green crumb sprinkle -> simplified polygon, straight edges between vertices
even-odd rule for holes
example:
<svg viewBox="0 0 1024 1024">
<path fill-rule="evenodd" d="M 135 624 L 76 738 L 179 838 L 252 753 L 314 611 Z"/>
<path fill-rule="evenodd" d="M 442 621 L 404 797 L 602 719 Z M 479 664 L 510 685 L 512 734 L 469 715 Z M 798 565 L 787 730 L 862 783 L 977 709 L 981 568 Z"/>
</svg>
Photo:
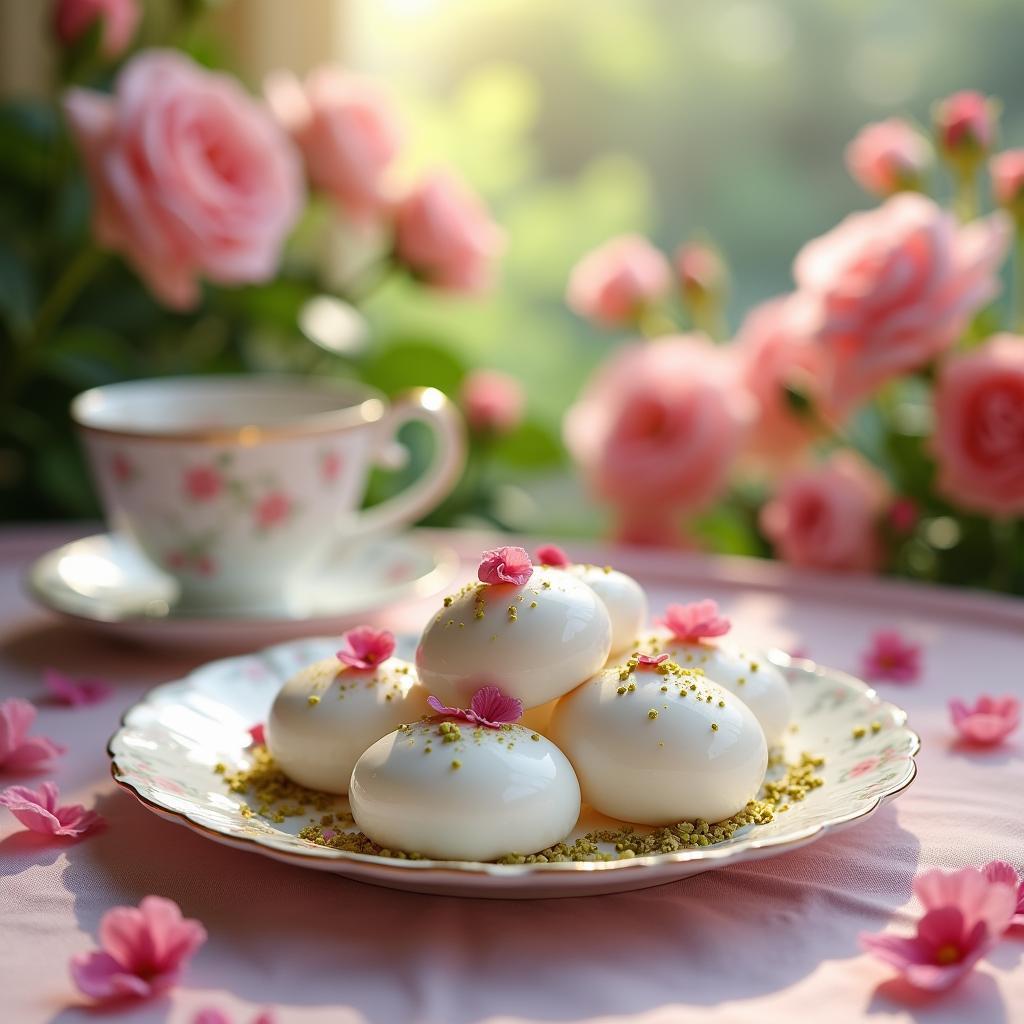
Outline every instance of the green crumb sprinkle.
<svg viewBox="0 0 1024 1024">
<path fill-rule="evenodd" d="M 309 695 L 307 698 L 307 704 L 310 706 L 314 706 L 320 703 L 321 698 L 317 695 Z"/>
<path fill-rule="evenodd" d="M 623 695 L 627 692 L 627 688 L 625 685 L 617 687 L 616 691 L 618 695 Z"/>
<path fill-rule="evenodd" d="M 871 729 L 872 733 L 878 733 L 882 728 L 882 723 L 878 721 L 873 721 L 871 724 Z"/>
<path fill-rule="evenodd" d="M 657 719 L 660 713 L 655 709 L 650 709 L 647 714 L 648 718 L 652 720 Z"/>
<path fill-rule="evenodd" d="M 542 738 L 541 737 L 538 733 L 533 733 L 530 738 L 534 741 L 538 741 Z"/>
<path fill-rule="evenodd" d="M 725 701 L 723 700 L 719 700 L 718 705 L 719 708 L 725 708 Z"/>
<path fill-rule="evenodd" d="M 510 621 L 517 621 L 517 608 L 513 605 L 508 606 L 508 617 Z"/>
<path fill-rule="evenodd" d="M 660 687 L 660 692 L 668 692 L 668 686 L 664 686 Z"/>
<path fill-rule="evenodd" d="M 711 723 L 711 730 L 714 731 L 718 731 L 719 727 L 717 723 Z"/>
<path fill-rule="evenodd" d="M 636 685 L 634 682 L 630 682 L 627 687 L 628 692 L 634 692 L 636 689 Z"/>
<path fill-rule="evenodd" d="M 859 739 L 863 738 L 866 734 L 866 729 L 862 726 L 857 726 L 852 731 L 852 735 L 854 739 Z"/>
<path fill-rule="evenodd" d="M 427 744 L 424 748 L 424 754 L 428 754 L 432 752 L 432 747 L 428 745 Z"/>
<path fill-rule="evenodd" d="M 537 608 L 539 604 L 535 600 L 530 602 L 530 608 Z"/>
<path fill-rule="evenodd" d="M 551 584 L 550 582 L 545 580 L 546 581 L 542 581 L 542 589 L 549 589 L 551 588 Z"/>
<path fill-rule="evenodd" d="M 438 732 L 444 743 L 454 743 L 462 739 L 462 735 L 460 727 L 455 722 L 446 721 L 441 723 L 438 728 Z"/>
<path fill-rule="evenodd" d="M 744 677 L 740 677 L 737 681 L 738 685 L 742 686 L 746 684 L 746 678 Z"/>
<path fill-rule="evenodd" d="M 454 771 L 460 769 L 462 765 L 461 761 L 457 759 L 453 759 L 451 762 L 451 767 Z"/>
<path fill-rule="evenodd" d="M 751 661 L 750 666 L 750 672 L 757 672 L 759 667 L 758 662 Z"/>
<path fill-rule="evenodd" d="M 482 608 L 478 608 L 474 613 L 477 620 L 481 620 L 485 617 L 484 612 Z"/>
<path fill-rule="evenodd" d="M 218 774 L 225 774 L 227 769 L 225 764 L 221 762 L 217 762 L 213 767 L 213 771 Z"/>
</svg>

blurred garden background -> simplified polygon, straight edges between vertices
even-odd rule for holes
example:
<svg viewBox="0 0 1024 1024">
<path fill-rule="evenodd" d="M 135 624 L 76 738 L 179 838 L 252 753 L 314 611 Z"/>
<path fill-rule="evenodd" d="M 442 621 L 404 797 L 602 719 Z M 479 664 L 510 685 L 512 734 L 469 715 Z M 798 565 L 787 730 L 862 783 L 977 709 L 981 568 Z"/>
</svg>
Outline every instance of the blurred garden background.
<svg viewBox="0 0 1024 1024">
<path fill-rule="evenodd" d="M 829 230 L 849 212 L 875 205 L 844 167 L 843 150 L 864 124 L 899 114 L 928 129 L 935 100 L 966 87 L 1002 99 L 1001 137 L 1024 144 L 1023 6 L 1016 0 L 613 0 L 220 0 L 146 0 L 135 46 L 171 41 L 203 64 L 227 68 L 258 94 L 265 74 L 282 66 L 300 74 L 329 60 L 374 77 L 395 101 L 405 127 L 400 169 L 411 176 L 438 163 L 455 168 L 483 199 L 506 238 L 496 285 L 485 294 L 465 296 L 425 288 L 402 276 L 387 280 L 359 303 L 365 330 L 339 304 L 366 238 L 331 219 L 323 203 L 311 202 L 288 246 L 280 278 L 263 284 L 205 290 L 202 307 L 186 314 L 165 309 L 115 260 L 107 261 L 50 335 L 17 405 L 1 379 L 0 519 L 87 517 L 98 514 L 63 408 L 75 391 L 111 380 L 174 373 L 281 370 L 358 376 L 390 393 L 429 383 L 456 397 L 473 368 L 502 370 L 522 382 L 526 416 L 516 429 L 477 439 L 485 451 L 460 491 L 430 519 L 443 524 L 495 523 L 505 528 L 567 537 L 594 535 L 609 529 L 609 516 L 576 473 L 562 443 L 562 419 L 588 376 L 625 336 L 598 330 L 566 308 L 566 281 L 580 257 L 612 236 L 637 231 L 669 253 L 686 240 L 712 240 L 729 261 L 729 334 L 756 303 L 792 289 L 792 261 L 805 242 Z M 7 324 L 29 323 L 38 311 L 47 274 L 70 259 L 88 224 L 88 189 L 60 135 L 56 92 L 69 82 L 106 87 L 117 70 L 53 45 L 48 3 L 2 0 L 5 109 L 0 124 L 0 301 Z M 718 550 L 765 554 L 765 541 L 728 509 L 693 525 L 697 539 Z M 383 474 L 372 484 L 375 497 L 393 485 Z"/>
</svg>

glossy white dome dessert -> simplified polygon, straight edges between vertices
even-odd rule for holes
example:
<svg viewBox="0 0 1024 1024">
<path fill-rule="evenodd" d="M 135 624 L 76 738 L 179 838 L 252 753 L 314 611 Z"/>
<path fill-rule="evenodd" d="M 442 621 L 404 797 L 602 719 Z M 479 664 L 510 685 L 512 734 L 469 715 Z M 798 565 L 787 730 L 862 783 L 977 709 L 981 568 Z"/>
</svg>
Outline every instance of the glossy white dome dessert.
<svg viewBox="0 0 1024 1024">
<path fill-rule="evenodd" d="M 516 723 L 489 727 L 452 716 L 441 717 L 404 726 L 374 743 L 359 759 L 353 771 L 349 796 L 352 814 L 359 829 L 379 845 L 436 859 L 491 860 L 511 853 L 532 854 L 566 838 L 576 824 L 580 808 L 580 788 L 571 764 L 554 743 Z"/>
<path fill-rule="evenodd" d="M 571 574 L 561 570 L 532 567 L 524 550 L 505 548 L 499 552 L 520 552 L 520 556 L 507 556 L 511 569 L 502 568 L 500 577 L 481 563 L 481 582 L 471 582 L 448 598 L 424 631 L 416 653 L 416 664 L 423 687 L 449 705 L 466 706 L 472 694 L 484 683 L 492 683 L 528 708 L 538 706 L 571 690 L 605 663 L 611 646 L 611 625 L 607 610 L 593 590 Z M 511 562 L 520 557 L 526 564 Z"/>
<path fill-rule="evenodd" d="M 733 816 L 757 795 L 767 768 L 767 746 L 764 733 L 750 709 L 737 697 L 698 674 L 670 665 L 633 667 L 634 658 L 626 665 L 606 668 L 557 703 L 551 722 L 551 736 L 572 762 L 579 778 L 584 801 L 605 815 L 622 820 L 656 826 L 700 818 L 712 823 Z"/>
<path fill-rule="evenodd" d="M 284 773 L 300 785 L 331 793 L 346 794 L 354 764 L 366 748 L 399 725 L 429 712 L 424 689 L 418 685 L 414 666 L 400 659 L 386 656 L 364 670 L 344 663 L 336 656 L 306 666 L 284 684 L 272 704 L 266 727 L 267 747 Z"/>
</svg>

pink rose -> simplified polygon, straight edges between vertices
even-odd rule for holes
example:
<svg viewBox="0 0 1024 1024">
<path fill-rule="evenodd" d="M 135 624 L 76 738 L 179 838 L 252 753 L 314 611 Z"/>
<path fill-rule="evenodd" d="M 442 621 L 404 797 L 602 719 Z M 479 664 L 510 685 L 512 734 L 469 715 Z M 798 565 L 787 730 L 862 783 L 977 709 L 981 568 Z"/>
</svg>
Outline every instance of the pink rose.
<svg viewBox="0 0 1024 1024">
<path fill-rule="evenodd" d="M 98 19 L 102 20 L 99 49 L 107 59 L 117 58 L 129 45 L 135 34 L 141 13 L 137 0 L 58 0 L 53 13 L 53 27 L 55 35 L 62 45 L 69 46 L 86 33 Z"/>
<path fill-rule="evenodd" d="M 997 272 L 1007 250 L 1012 226 L 1001 212 L 962 227 L 933 201 L 918 194 L 900 193 L 872 211 L 853 214 L 828 233 L 806 244 L 795 260 L 794 275 L 801 290 L 816 304 L 817 336 L 827 355 L 826 382 L 830 403 L 836 412 L 847 410 L 888 378 L 920 368 L 951 345 L 965 329 L 972 315 L 999 291 Z"/>
<path fill-rule="evenodd" d="M 956 93 L 937 103 L 934 108 L 933 115 L 938 140 L 944 151 L 951 154 L 990 149 L 994 141 L 998 108 L 992 101 L 978 91 L 965 90 Z"/>
<path fill-rule="evenodd" d="M 1024 149 L 1014 149 L 1002 152 L 993 157 L 989 164 L 994 198 L 999 205 L 1009 208 L 1017 206 L 1024 200 Z"/>
<path fill-rule="evenodd" d="M 936 425 L 932 443 L 938 464 L 938 487 L 957 507 L 997 516 L 1018 516 L 1024 513 L 1024 337 L 1001 333 L 967 354 L 951 357 L 941 366 L 934 395 Z"/>
<path fill-rule="evenodd" d="M 899 118 L 891 118 L 883 121 L 866 125 L 848 145 L 845 152 L 847 168 L 854 180 L 870 193 L 883 196 L 916 186 L 932 160 L 932 148 L 927 139 L 908 122 Z"/>
<path fill-rule="evenodd" d="M 326 193 L 355 220 L 364 221 L 388 207 L 391 201 L 386 186 L 386 175 L 400 149 L 402 138 L 396 114 L 386 96 L 373 83 L 326 65 L 311 72 L 303 84 L 288 71 L 274 72 L 265 82 L 265 94 L 271 109 L 302 151 L 309 178 L 313 185 Z"/>
<path fill-rule="evenodd" d="M 515 428 L 521 422 L 524 402 L 523 386 L 515 378 L 500 372 L 488 370 L 475 370 L 468 374 L 462 385 L 462 404 L 470 427 L 477 432 L 503 434 Z"/>
<path fill-rule="evenodd" d="M 777 555 L 793 565 L 832 570 L 877 570 L 882 558 L 879 524 L 890 495 L 885 480 L 876 470 L 852 451 L 844 450 L 834 454 L 822 465 L 794 472 L 784 478 L 776 496 L 761 509 L 760 528 L 773 544 Z"/>
<path fill-rule="evenodd" d="M 712 503 L 725 489 L 732 462 L 742 443 L 745 429 L 753 410 L 749 396 L 736 386 L 734 365 L 728 353 L 698 334 L 629 344 L 618 350 L 592 377 L 566 417 L 563 430 L 567 447 L 599 495 L 621 508 L 651 511 L 656 504 L 666 516 L 669 508 L 697 511 Z"/>
<path fill-rule="evenodd" d="M 99 244 L 121 253 L 160 300 L 173 308 L 190 308 L 199 300 L 198 276 L 226 285 L 264 281 L 275 275 L 283 242 L 300 211 L 304 199 L 299 164 L 289 143 L 266 113 L 227 75 L 206 71 L 180 53 L 152 49 L 132 58 L 118 77 L 114 97 L 83 89 L 70 89 L 65 98 L 65 110 L 84 159 L 94 195 L 93 229 Z"/>
<path fill-rule="evenodd" d="M 434 171 L 399 201 L 395 213 L 395 244 L 397 257 L 416 275 L 437 288 L 463 293 L 480 293 L 490 286 L 495 263 L 504 245 L 502 233 L 478 198 L 458 179 L 444 171 Z"/>
<path fill-rule="evenodd" d="M 666 257 L 641 236 L 632 234 L 612 239 L 584 256 L 571 271 L 567 292 L 567 302 L 571 309 L 579 315 L 606 327 L 632 323 L 644 307 L 660 299 L 670 287 L 671 271 Z"/>
<path fill-rule="evenodd" d="M 798 293 L 772 299 L 756 307 L 749 313 L 736 338 L 735 349 L 739 364 L 741 381 L 758 402 L 758 413 L 755 426 L 748 435 L 748 450 L 756 456 L 773 461 L 784 461 L 799 455 L 819 432 L 813 408 L 798 413 L 786 391 L 790 387 L 813 402 L 817 401 L 824 355 L 813 339 L 810 304 Z"/>
</svg>

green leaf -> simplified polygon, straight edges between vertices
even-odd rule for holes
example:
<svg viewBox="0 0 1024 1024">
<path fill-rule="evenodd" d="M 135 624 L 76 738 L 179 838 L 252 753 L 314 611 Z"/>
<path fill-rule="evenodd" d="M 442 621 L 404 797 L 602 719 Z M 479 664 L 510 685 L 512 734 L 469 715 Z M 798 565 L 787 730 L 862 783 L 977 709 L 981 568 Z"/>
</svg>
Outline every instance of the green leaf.
<svg viewBox="0 0 1024 1024">
<path fill-rule="evenodd" d="M 0 240 L 0 314 L 14 331 L 19 332 L 28 328 L 36 303 L 34 285 L 28 268 L 11 247 Z"/>
<path fill-rule="evenodd" d="M 488 449 L 488 453 L 496 460 L 517 468 L 534 470 L 558 466 L 565 462 L 565 454 L 561 444 L 551 431 L 535 421 L 526 421 L 515 430 L 495 441 Z"/>
<path fill-rule="evenodd" d="M 98 327 L 77 326 L 66 329 L 47 343 L 40 355 L 42 367 L 46 372 L 76 388 L 87 388 L 138 376 L 141 370 L 134 352 L 123 337 Z"/>
<path fill-rule="evenodd" d="M 366 382 L 390 394 L 412 387 L 427 386 L 436 387 L 450 396 L 456 394 L 466 371 L 464 364 L 441 343 L 424 340 L 396 341 L 372 354 L 362 367 L 362 376 Z"/>
<path fill-rule="evenodd" d="M 37 191 L 48 187 L 54 182 L 59 172 L 58 156 L 64 143 L 61 125 L 56 111 L 50 104 L 35 100 L 6 101 L 0 108 L 0 177 L 7 178 L 15 185 Z"/>
</svg>

